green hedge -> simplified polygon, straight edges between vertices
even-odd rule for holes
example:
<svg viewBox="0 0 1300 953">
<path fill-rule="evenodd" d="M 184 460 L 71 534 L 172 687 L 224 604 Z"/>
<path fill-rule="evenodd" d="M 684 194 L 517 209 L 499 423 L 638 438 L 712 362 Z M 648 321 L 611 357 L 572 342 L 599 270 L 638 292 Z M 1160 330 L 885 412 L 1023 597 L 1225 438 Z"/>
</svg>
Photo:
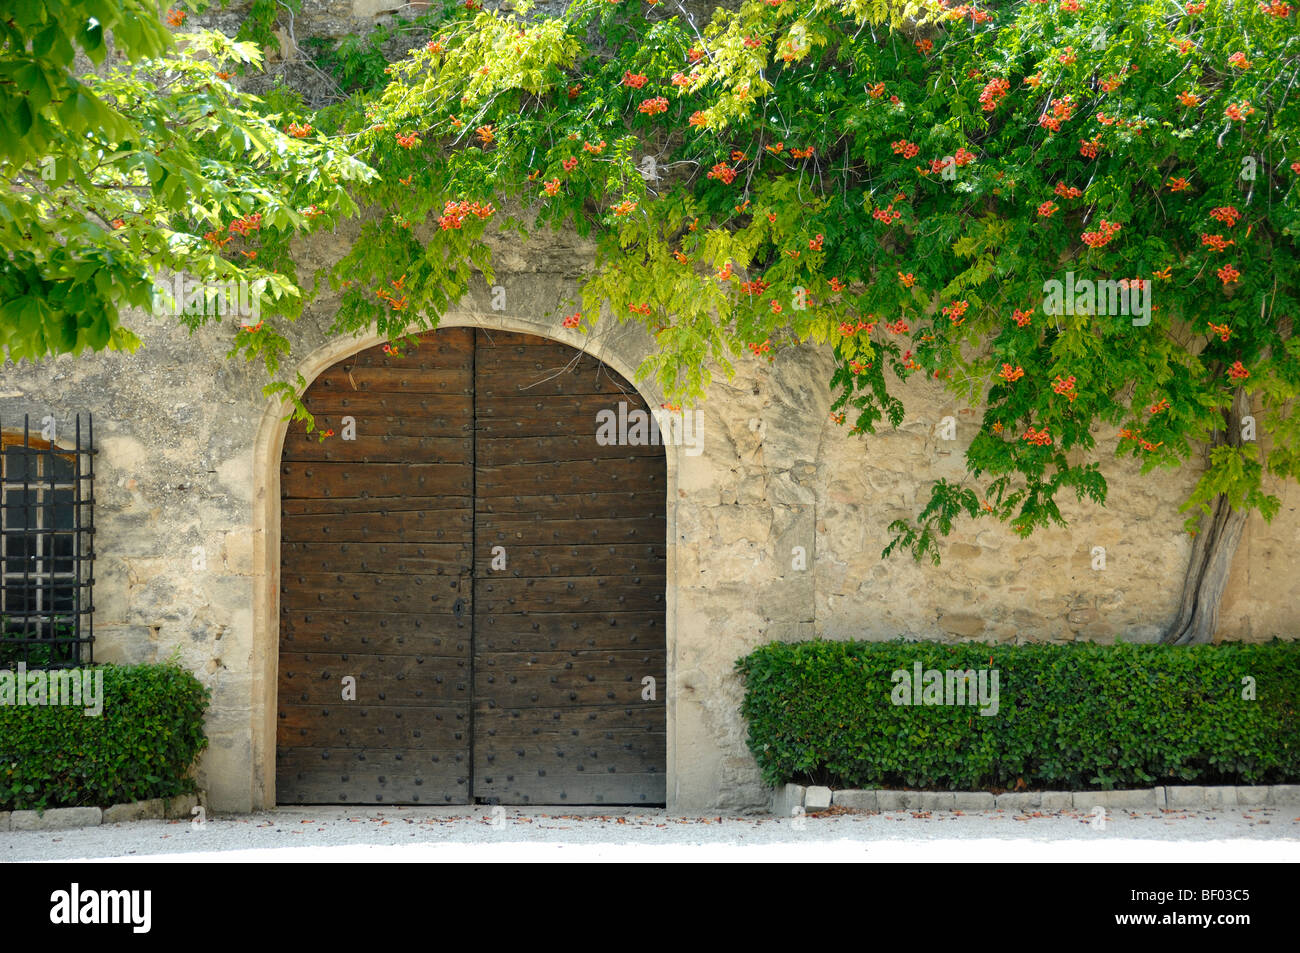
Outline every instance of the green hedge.
<svg viewBox="0 0 1300 953">
<path fill-rule="evenodd" d="M 209 693 L 190 672 L 173 664 L 94 667 L 103 673 L 103 707 L 101 716 L 86 715 L 82 707 L 0 704 L 0 810 L 85 806 L 102 806 L 194 792 L 194 781 L 187 776 L 196 757 L 208 744 L 202 728 Z"/>
<path fill-rule="evenodd" d="M 749 724 L 748 743 L 770 785 L 793 781 L 837 786 L 956 790 L 1064 789 L 1145 787 L 1165 783 L 1240 784 L 1300 782 L 1300 641 L 1267 644 L 1176 647 L 1149 645 L 991 646 L 976 644 L 813 642 L 768 644 L 736 662 L 747 683 L 742 711 Z M 998 670 L 998 714 L 982 716 L 978 706 L 893 704 L 894 671 L 912 672 L 917 660 L 925 670 Z M 1254 678 L 1256 701 L 1242 699 L 1245 677 Z"/>
</svg>

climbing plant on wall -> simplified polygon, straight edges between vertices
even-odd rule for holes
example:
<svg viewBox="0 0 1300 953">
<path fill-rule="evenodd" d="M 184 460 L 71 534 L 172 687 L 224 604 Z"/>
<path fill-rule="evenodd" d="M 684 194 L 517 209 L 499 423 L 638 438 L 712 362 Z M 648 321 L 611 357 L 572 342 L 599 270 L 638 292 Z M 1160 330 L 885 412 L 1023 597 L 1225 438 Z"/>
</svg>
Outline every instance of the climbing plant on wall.
<svg viewBox="0 0 1300 953">
<path fill-rule="evenodd" d="M 357 203 L 379 210 L 328 277 L 341 296 L 334 333 L 376 327 L 398 347 L 410 331 L 432 326 L 480 275 L 493 280 L 488 229 L 522 234 L 570 226 L 596 240 L 596 257 L 576 301 L 554 320 L 589 332 L 604 322 L 639 322 L 658 342 L 643 367 L 674 401 L 700 399 L 714 374 L 808 341 L 834 351 L 833 417 L 849 437 L 903 420 L 899 382 L 923 374 L 982 410 L 961 481 L 937 480 L 914 519 L 895 521 L 887 550 L 939 561 L 941 540 L 960 519 L 1001 519 L 1022 535 L 1063 521 L 1059 494 L 1104 503 L 1103 453 L 1136 458 L 1145 472 L 1206 462 L 1186 507 L 1195 541 L 1180 614 L 1167 640 L 1209 640 L 1232 553 L 1248 513 L 1275 514 L 1278 481 L 1300 477 L 1300 342 L 1294 334 L 1300 167 L 1296 97 L 1300 58 L 1296 8 L 1281 0 L 1174 3 L 1155 0 L 1028 0 L 986 5 L 876 0 L 748 0 L 699 28 L 668 2 L 578 0 L 557 16 L 484 10 L 479 0 L 447 1 L 424 12 L 430 32 L 406 58 L 388 65 L 382 89 L 370 70 L 356 72 L 353 96 L 311 115 L 253 113 L 273 128 L 300 177 L 278 213 L 286 231 L 308 217 L 302 189 L 340 187 L 317 207 L 349 212 L 343 181 Z M 235 331 L 236 352 L 284 340 L 271 318 L 260 339 Z M 324 155 L 337 164 L 323 177 L 304 168 Z M 245 247 L 210 251 L 234 268 Z"/>
<path fill-rule="evenodd" d="M 1250 510 L 1271 518 L 1280 502 L 1266 487 L 1300 474 L 1294 399 L 1300 391 L 1300 340 L 1294 336 L 1299 150 L 1294 89 L 1300 70 L 1296 10 L 1288 3 L 1166 3 L 1147 0 L 1056 0 L 991 6 L 770 0 L 719 11 L 699 33 L 661 4 L 585 0 L 558 17 L 524 18 L 452 3 L 424 46 L 390 67 L 391 85 L 338 120 L 380 175 L 364 196 L 392 213 L 372 223 L 335 275 L 344 292 L 339 329 L 376 323 L 394 337 L 460 298 L 473 268 L 492 274 L 485 230 L 574 226 L 598 239 L 596 260 L 568 326 L 636 320 L 659 344 L 643 365 L 673 397 L 700 397 L 711 373 L 809 339 L 834 349 L 834 418 L 852 435 L 903 419 L 895 382 L 924 373 L 984 410 L 961 481 L 937 480 L 916 519 L 893 523 L 890 546 L 939 561 L 939 540 L 961 518 L 1006 520 L 1021 535 L 1063 520 L 1057 500 L 1062 491 L 1101 504 L 1108 490 L 1098 460 L 1102 452 L 1140 458 L 1144 472 L 1209 459 L 1186 508 L 1196 541 L 1182 612 L 1170 640 L 1208 640 L 1235 542 Z"/>
</svg>

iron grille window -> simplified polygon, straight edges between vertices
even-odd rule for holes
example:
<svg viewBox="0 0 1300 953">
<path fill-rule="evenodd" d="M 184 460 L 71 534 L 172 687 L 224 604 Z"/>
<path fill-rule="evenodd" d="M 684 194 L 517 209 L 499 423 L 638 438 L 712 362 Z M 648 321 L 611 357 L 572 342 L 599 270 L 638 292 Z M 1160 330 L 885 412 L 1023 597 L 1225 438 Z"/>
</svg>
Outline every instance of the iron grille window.
<svg viewBox="0 0 1300 953">
<path fill-rule="evenodd" d="M 56 443 L 31 434 L 29 419 L 24 417 L 21 433 L 0 428 L 0 667 L 10 667 L 21 661 L 30 667 L 69 667 L 93 662 L 92 582 L 93 548 L 93 422 L 88 415 L 84 432 L 80 415 L 75 422 L 75 446 L 70 450 Z"/>
</svg>

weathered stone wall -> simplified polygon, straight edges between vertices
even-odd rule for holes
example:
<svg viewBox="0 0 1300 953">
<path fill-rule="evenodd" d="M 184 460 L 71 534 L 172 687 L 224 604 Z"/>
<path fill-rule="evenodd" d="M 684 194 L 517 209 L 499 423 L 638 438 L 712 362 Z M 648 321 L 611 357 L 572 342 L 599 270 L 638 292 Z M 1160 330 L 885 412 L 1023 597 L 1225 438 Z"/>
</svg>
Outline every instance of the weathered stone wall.
<svg viewBox="0 0 1300 953">
<path fill-rule="evenodd" d="M 829 357 L 812 346 L 780 350 L 774 363 L 742 361 L 734 378 L 718 380 L 703 407 L 703 454 L 669 448 L 669 791 L 676 809 L 739 808 L 767 803 L 738 713 L 742 687 L 732 670 L 735 659 L 769 639 L 825 638 L 1039 640 L 1154 640 L 1172 615 L 1190 548 L 1177 507 L 1195 482 L 1194 472 L 1142 476 L 1128 460 L 1104 463 L 1111 493 L 1107 506 L 1063 506 L 1071 527 L 1040 532 L 1023 541 L 993 522 L 964 523 L 945 547 L 942 566 L 880 557 L 890 519 L 915 515 L 935 478 L 958 479 L 976 415 L 932 382 L 914 380 L 901 390 L 908 412 L 900 429 L 855 438 L 829 420 Z M 119 662 L 159 660 L 175 654 L 214 691 L 201 778 L 216 809 L 243 810 L 268 802 L 273 776 L 276 632 L 278 459 L 282 411 L 260 398 L 257 367 L 226 361 L 230 323 L 189 331 L 137 314 L 129 322 L 146 342 L 138 353 L 64 357 L 41 366 L 5 364 L 0 375 L 0 421 L 53 414 L 65 429 L 75 412 L 94 412 L 97 446 L 95 602 L 96 658 Z M 587 338 L 559 327 L 559 316 L 591 249 L 573 236 L 546 232 L 524 246 L 506 242 L 497 248 L 498 281 L 506 291 L 506 311 L 492 312 L 483 286 L 443 322 L 539 332 L 587 349 L 630 378 L 652 342 L 638 329 L 609 323 Z M 1300 576 L 1295 543 L 1300 534 L 1300 495 L 1292 484 L 1272 526 L 1252 518 L 1233 569 L 1219 634 L 1226 639 L 1294 638 L 1300 618 Z M 336 302 L 327 295 L 313 303 L 294 328 L 294 356 L 309 380 L 332 362 L 375 342 L 374 336 L 332 343 L 326 333 Z M 352 240 L 354 226 L 302 243 L 298 256 L 307 270 L 337 259 Z M 935 426 L 947 414 L 958 419 L 957 441 L 939 440 Z M 1106 570 L 1091 569 L 1092 547 L 1106 547 Z M 807 570 L 794 569 L 795 546 L 807 550 Z M 663 399 L 651 386 L 642 389 L 652 407 Z"/>
<path fill-rule="evenodd" d="M 979 416 L 930 381 L 915 379 L 900 391 L 908 413 L 900 429 L 855 438 L 829 420 L 829 356 L 812 346 L 778 351 L 775 362 L 741 361 L 735 378 L 718 380 L 702 407 L 704 452 L 697 457 L 669 447 L 668 758 L 670 806 L 681 811 L 762 806 L 769 800 L 745 743 L 735 659 L 767 640 L 813 638 L 1040 640 L 1154 640 L 1172 616 L 1191 547 L 1177 507 L 1195 483 L 1195 472 L 1141 474 L 1129 459 L 1104 463 L 1111 494 L 1105 507 L 1061 501 L 1070 526 L 1021 539 L 989 520 L 962 524 L 945 546 L 942 566 L 880 557 L 890 520 L 915 516 L 935 478 L 961 479 L 963 454 Z M 195 333 L 137 314 L 127 320 L 146 343 L 137 354 L 101 354 L 0 368 L 0 422 L 53 414 L 65 428 L 75 413 L 94 412 L 97 444 L 95 603 L 96 659 L 124 663 L 176 656 L 214 692 L 200 777 L 216 810 L 242 810 L 273 803 L 277 630 L 280 410 L 261 399 L 258 368 L 225 360 L 232 325 L 210 325 Z M 496 248 L 497 281 L 506 289 L 506 311 L 492 311 L 483 286 L 443 321 L 544 334 L 588 350 L 630 378 L 653 342 L 638 329 L 605 323 L 589 338 L 559 327 L 559 317 L 592 250 L 573 235 L 545 232 L 526 245 L 501 241 Z M 1300 488 L 1289 484 L 1274 524 L 1251 518 L 1234 564 L 1219 624 L 1221 639 L 1294 638 L 1300 621 Z M 327 294 L 311 304 L 292 331 L 294 363 L 310 379 L 334 361 L 376 342 L 374 335 L 339 343 L 326 335 L 337 302 Z M 299 245 L 303 274 L 342 256 L 357 231 L 353 223 Z M 350 28 L 362 4 L 303 4 L 329 31 Z M 949 414 L 958 421 L 956 441 L 939 440 L 936 425 Z M 1106 547 L 1106 570 L 1091 569 L 1094 546 Z M 795 569 L 795 546 L 807 553 L 807 569 Z M 651 407 L 663 401 L 652 386 L 642 386 Z M 1114 435 L 1097 434 L 1101 447 L 1114 446 Z"/>
</svg>

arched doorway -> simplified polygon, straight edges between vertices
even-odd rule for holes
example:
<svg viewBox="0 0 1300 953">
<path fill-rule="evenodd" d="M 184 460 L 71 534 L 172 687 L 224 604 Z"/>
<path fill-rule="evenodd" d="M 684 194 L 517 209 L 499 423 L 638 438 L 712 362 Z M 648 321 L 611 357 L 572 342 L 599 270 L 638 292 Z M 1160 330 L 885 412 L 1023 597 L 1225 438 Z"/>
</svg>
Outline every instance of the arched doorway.
<svg viewBox="0 0 1300 953">
<path fill-rule="evenodd" d="M 665 802 L 665 458 L 656 427 L 635 427 L 649 412 L 634 388 L 612 369 L 580 351 L 536 335 L 447 327 L 421 336 L 419 346 L 400 356 L 372 346 L 328 368 L 309 386 L 303 400 L 331 436 L 322 442 L 291 428 L 281 453 L 280 595 L 276 783 L 280 803 L 446 804 L 451 803 L 653 804 Z"/>
</svg>

